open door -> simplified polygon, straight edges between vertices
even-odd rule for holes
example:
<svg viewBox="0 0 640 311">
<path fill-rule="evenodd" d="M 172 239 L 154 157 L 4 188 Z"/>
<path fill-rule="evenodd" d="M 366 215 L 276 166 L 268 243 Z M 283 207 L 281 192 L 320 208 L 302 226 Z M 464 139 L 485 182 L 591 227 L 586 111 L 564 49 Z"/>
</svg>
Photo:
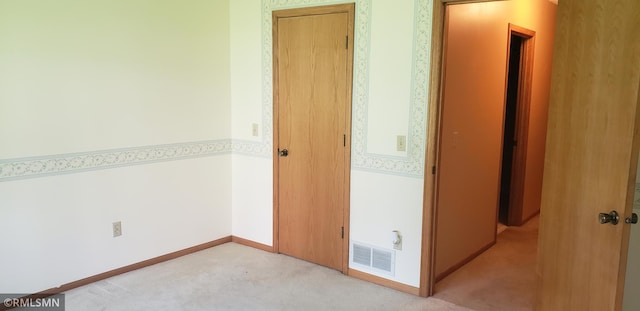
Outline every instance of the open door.
<svg viewBox="0 0 640 311">
<path fill-rule="evenodd" d="M 621 310 L 630 225 L 624 222 L 631 214 L 639 143 L 638 126 L 638 96 L 640 81 L 640 0 L 600 1 L 581 1 L 561 0 L 558 8 L 543 188 L 540 231 L 539 262 L 540 283 L 537 310 Z M 620 216 L 617 224 L 606 217 L 614 209 Z"/>
<path fill-rule="evenodd" d="M 495 244 L 500 180 L 505 82 L 504 57 L 489 57 L 494 49 L 491 43 L 496 41 L 490 32 L 480 34 L 474 30 L 486 24 L 485 19 L 470 19 L 466 7 L 447 6 L 445 16 L 446 36 L 444 49 L 442 95 L 437 184 L 434 272 L 437 282 L 468 262 L 490 247 Z M 504 40 L 504 32 L 494 36 Z"/>
</svg>

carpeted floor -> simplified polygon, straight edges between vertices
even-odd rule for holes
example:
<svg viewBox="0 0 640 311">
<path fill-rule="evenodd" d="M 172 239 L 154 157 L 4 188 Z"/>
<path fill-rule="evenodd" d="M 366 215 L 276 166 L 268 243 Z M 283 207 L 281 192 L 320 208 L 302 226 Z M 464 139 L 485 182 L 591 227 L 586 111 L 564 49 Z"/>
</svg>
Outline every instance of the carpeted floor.
<svg viewBox="0 0 640 311">
<path fill-rule="evenodd" d="M 497 244 L 455 272 L 436 284 L 434 297 L 479 311 L 508 311 L 533 310 L 535 302 L 536 278 L 537 242 L 539 217 L 535 217 L 522 226 L 518 227 L 508 227 L 498 235 Z"/>
<path fill-rule="evenodd" d="M 159 264 L 114 277 L 66 292 L 66 311 L 107 310 L 295 310 L 444 310 L 456 311 L 470 310 L 436 298 L 422 298 L 342 275 L 337 271 L 282 255 L 273 254 L 233 243 L 222 245 Z"/>
</svg>

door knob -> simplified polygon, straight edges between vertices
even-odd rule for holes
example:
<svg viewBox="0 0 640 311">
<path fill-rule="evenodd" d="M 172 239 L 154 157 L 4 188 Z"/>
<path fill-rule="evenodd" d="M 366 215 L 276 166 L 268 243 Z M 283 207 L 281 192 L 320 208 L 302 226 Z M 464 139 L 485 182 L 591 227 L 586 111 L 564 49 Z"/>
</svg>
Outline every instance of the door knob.
<svg viewBox="0 0 640 311">
<path fill-rule="evenodd" d="M 288 155 L 288 150 L 286 149 L 281 150 L 279 152 L 279 156 L 282 157 L 287 157 Z"/>
<path fill-rule="evenodd" d="M 632 216 L 630 217 L 625 218 L 625 223 L 630 224 L 634 224 L 638 223 L 638 215 L 636 213 L 632 213 Z"/>
<path fill-rule="evenodd" d="M 613 225 L 617 225 L 619 221 L 619 214 L 614 210 L 607 214 L 608 213 L 599 213 L 599 220 L 601 224 L 610 223 Z"/>
</svg>

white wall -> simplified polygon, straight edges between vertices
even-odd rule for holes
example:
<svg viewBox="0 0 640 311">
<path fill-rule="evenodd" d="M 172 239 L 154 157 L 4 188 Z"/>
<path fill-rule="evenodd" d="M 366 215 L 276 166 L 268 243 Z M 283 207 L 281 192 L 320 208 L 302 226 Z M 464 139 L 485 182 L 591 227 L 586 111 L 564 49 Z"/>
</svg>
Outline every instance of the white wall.
<svg viewBox="0 0 640 311">
<path fill-rule="evenodd" d="M 355 169 L 352 173 L 351 232 L 351 240 L 387 249 L 393 249 L 391 234 L 392 230 L 398 230 L 402 236 L 402 250 L 396 252 L 395 276 L 391 278 L 387 275 L 373 271 L 363 271 L 365 272 L 417 287 L 419 286 L 422 219 L 422 201 L 423 183 L 421 179 L 400 176 L 380 174 Z"/>
<path fill-rule="evenodd" d="M 232 136 L 234 140 L 232 191 L 233 209 L 233 235 L 267 245 L 273 245 L 273 164 L 271 156 L 272 140 L 271 123 L 271 100 L 264 100 L 272 93 L 263 91 L 263 71 L 262 38 L 263 22 L 260 1 L 248 0 L 232 0 L 229 6 L 231 39 L 230 43 L 231 63 Z M 253 124 L 257 124 L 259 128 L 257 136 L 253 136 L 252 130 Z"/>
<path fill-rule="evenodd" d="M 640 296 L 636 294 L 640 292 L 640 224 L 631 225 L 627 263 L 624 294 L 623 301 L 623 310 L 627 311 L 638 310 L 640 309 Z M 639 160 L 637 170 L 633 212 L 640 215 L 640 158 Z"/>
<path fill-rule="evenodd" d="M 103 272 L 230 235 L 231 231 L 231 152 L 230 67 L 228 1 L 66 0 L 50 1 L 0 0 L 0 163 L 0 243 L 3 247 L 0 263 L 0 292 L 36 292 Z M 113 221 L 122 221 L 123 235 L 113 239 L 111 226 Z"/>
<path fill-rule="evenodd" d="M 232 228 L 233 235 L 239 237 L 267 245 L 273 246 L 273 164 L 272 159 L 266 158 L 254 157 L 238 154 L 233 154 L 233 169 L 232 194 L 233 205 Z"/>
<path fill-rule="evenodd" d="M 230 187 L 225 179 L 230 177 L 229 155 L 160 163 L 0 183 L 1 226 L 0 231 L 3 249 L 0 259 L 0 292 L 32 293 L 55 287 L 90 276 L 227 236 L 231 232 Z M 112 238 L 111 224 L 121 220 L 123 236 Z"/>
<path fill-rule="evenodd" d="M 367 152 L 387 155 L 406 156 L 406 151 L 396 151 L 396 143 L 397 135 L 407 135 L 409 130 L 409 104 L 411 100 L 411 83 L 414 17 L 414 1 L 379 1 L 373 3 L 371 13 L 370 50 L 369 68 L 370 72 L 367 111 L 368 121 L 366 143 Z"/>
<path fill-rule="evenodd" d="M 228 21 L 226 1 L 190 0 L 189 5 L 172 1 L 93 1 L 67 0 L 61 1 L 9 0 L 0 2 L 0 34 L 2 41 L 0 48 L 0 122 L 6 130 L 0 131 L 0 158 L 7 158 L 191 141 L 226 138 L 230 136 Z"/>
<path fill-rule="evenodd" d="M 231 78 L 232 120 L 231 126 L 233 138 L 237 140 L 245 140 L 255 142 L 260 142 L 264 136 L 262 129 L 263 121 L 262 101 L 263 95 L 261 91 L 262 83 L 262 32 L 262 19 L 260 1 L 250 0 L 230 0 L 229 19 L 231 36 L 230 41 Z M 259 127 L 258 136 L 252 136 L 252 126 L 255 122 Z"/>
<path fill-rule="evenodd" d="M 356 0 L 356 15 L 354 57 L 354 85 L 352 135 L 351 239 L 378 247 L 392 249 L 391 230 L 399 230 L 403 236 L 403 250 L 396 253 L 395 276 L 378 275 L 395 281 L 413 286 L 419 286 L 422 206 L 427 90 L 429 60 L 430 1 L 419 0 L 388 1 L 384 0 Z M 349 2 L 353 1 L 300 0 L 272 1 L 233 0 L 230 5 L 231 51 L 232 136 L 234 140 L 232 196 L 233 204 L 233 235 L 272 246 L 272 191 L 272 97 L 271 10 Z M 408 148 L 404 153 L 396 151 L 396 135 L 406 135 Z M 250 136 L 252 123 L 261 123 L 259 137 Z"/>
</svg>

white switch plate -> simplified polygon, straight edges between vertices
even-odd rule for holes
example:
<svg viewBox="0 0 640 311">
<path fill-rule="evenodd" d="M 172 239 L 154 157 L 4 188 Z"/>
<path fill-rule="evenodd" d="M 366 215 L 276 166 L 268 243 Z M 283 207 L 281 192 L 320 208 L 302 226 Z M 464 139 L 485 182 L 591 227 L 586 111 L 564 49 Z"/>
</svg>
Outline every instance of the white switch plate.
<svg viewBox="0 0 640 311">
<path fill-rule="evenodd" d="M 402 135 L 398 135 L 397 138 L 397 151 L 406 151 L 406 136 Z"/>
<path fill-rule="evenodd" d="M 117 221 L 112 224 L 113 228 L 113 237 L 117 237 L 122 235 L 122 230 L 121 221 Z"/>
<path fill-rule="evenodd" d="M 253 123 L 252 126 L 252 135 L 254 136 L 258 136 L 259 134 L 259 125 L 257 123 Z"/>
</svg>

